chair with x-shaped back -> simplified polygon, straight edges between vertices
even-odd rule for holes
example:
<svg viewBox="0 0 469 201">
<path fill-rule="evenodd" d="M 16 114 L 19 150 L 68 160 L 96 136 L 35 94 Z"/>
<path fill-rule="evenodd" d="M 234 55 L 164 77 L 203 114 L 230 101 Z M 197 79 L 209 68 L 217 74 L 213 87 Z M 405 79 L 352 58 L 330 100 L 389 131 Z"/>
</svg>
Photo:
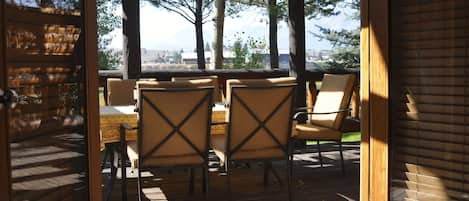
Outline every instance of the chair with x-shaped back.
<svg viewBox="0 0 469 201">
<path fill-rule="evenodd" d="M 214 151 L 224 165 L 227 175 L 227 181 L 228 195 L 231 196 L 231 176 L 230 165 L 232 161 L 263 161 L 266 166 L 264 177 L 264 184 L 267 185 L 267 170 L 273 170 L 269 164 L 273 160 L 279 159 L 288 161 L 289 149 L 289 139 L 291 131 L 291 116 L 293 109 L 296 83 L 286 84 L 267 84 L 258 80 L 252 80 L 251 85 L 247 82 L 243 82 L 243 85 L 230 85 L 230 97 L 228 127 L 226 135 L 211 135 L 211 144 Z M 290 179 L 288 179 L 289 194 L 290 196 Z"/>
<path fill-rule="evenodd" d="M 138 188 L 139 198 L 141 198 L 143 192 L 148 199 L 155 195 L 142 189 L 142 182 L 141 173 L 143 169 L 165 168 L 169 167 L 172 168 L 179 167 L 190 168 L 190 191 L 193 192 L 194 188 L 194 178 L 193 167 L 201 167 L 204 169 L 203 184 L 204 192 L 208 192 L 208 164 L 209 136 L 210 130 L 213 87 L 193 87 L 187 88 L 177 87 L 175 88 L 166 88 L 140 89 L 140 97 L 138 137 L 138 143 L 129 143 L 126 150 L 130 160 L 138 170 Z"/>
</svg>

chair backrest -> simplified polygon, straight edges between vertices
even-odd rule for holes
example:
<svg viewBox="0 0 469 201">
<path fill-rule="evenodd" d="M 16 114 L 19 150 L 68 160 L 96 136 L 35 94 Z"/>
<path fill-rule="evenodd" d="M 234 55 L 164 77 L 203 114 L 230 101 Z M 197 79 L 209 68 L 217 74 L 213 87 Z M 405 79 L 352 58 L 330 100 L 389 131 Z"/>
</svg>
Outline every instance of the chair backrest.
<svg viewBox="0 0 469 201">
<path fill-rule="evenodd" d="M 226 82 L 226 97 L 227 101 L 231 95 L 231 86 L 236 85 L 258 86 L 270 86 L 276 84 L 289 84 L 296 83 L 296 78 L 294 77 L 278 77 L 280 78 L 275 78 L 255 79 L 228 79 Z"/>
<path fill-rule="evenodd" d="M 314 106 L 313 113 L 321 113 L 337 111 L 343 109 L 347 109 L 352 95 L 354 83 L 356 78 L 354 74 L 347 74 L 343 75 L 333 74 L 325 74 L 323 78 L 321 87 L 316 99 Z M 310 120 L 312 124 L 314 124 L 334 129 L 339 130 L 347 114 L 345 111 L 340 113 L 326 114 L 315 114 L 311 115 Z"/>
<path fill-rule="evenodd" d="M 138 147 L 139 153 L 139 167 L 161 167 L 181 165 L 198 165 L 203 164 L 208 161 L 209 137 L 210 130 L 213 87 L 202 87 L 198 88 L 169 88 L 141 89 L 140 92 L 139 129 Z"/>
<path fill-rule="evenodd" d="M 222 93 L 221 94 L 220 86 L 218 80 L 218 76 L 214 75 L 212 76 L 204 76 L 186 77 L 172 77 L 172 81 L 178 82 L 179 81 L 186 81 L 204 79 L 211 79 L 213 83 L 214 89 L 214 102 L 222 102 L 224 101 L 224 97 Z"/>
<path fill-rule="evenodd" d="M 275 78 L 255 79 L 228 79 L 226 82 L 226 97 L 227 103 L 229 103 L 231 95 L 232 87 L 234 85 L 257 86 L 271 86 L 277 84 L 295 84 L 296 82 L 296 78 L 292 77 L 278 77 L 280 78 Z M 228 119 L 229 117 L 229 112 L 225 113 L 226 117 L 224 118 Z"/>
<path fill-rule="evenodd" d="M 288 142 L 291 132 L 291 117 L 294 105 L 294 98 L 296 83 L 294 84 L 274 84 L 267 86 L 231 85 L 231 90 L 228 132 L 227 139 L 227 152 L 231 160 L 244 159 L 267 158 L 280 158 L 288 156 Z"/>
<path fill-rule="evenodd" d="M 199 79 L 197 80 L 176 81 L 175 82 L 169 81 L 138 81 L 136 82 L 137 94 L 136 93 L 137 99 L 137 108 L 139 108 L 139 93 L 140 89 L 147 88 L 189 88 L 204 87 L 213 86 L 213 80 L 211 79 Z"/>
<path fill-rule="evenodd" d="M 107 104 L 110 105 L 131 105 L 135 104 L 135 101 L 133 95 L 133 91 L 135 87 L 137 81 L 132 79 L 124 80 L 117 78 L 108 78 L 107 81 Z"/>
</svg>

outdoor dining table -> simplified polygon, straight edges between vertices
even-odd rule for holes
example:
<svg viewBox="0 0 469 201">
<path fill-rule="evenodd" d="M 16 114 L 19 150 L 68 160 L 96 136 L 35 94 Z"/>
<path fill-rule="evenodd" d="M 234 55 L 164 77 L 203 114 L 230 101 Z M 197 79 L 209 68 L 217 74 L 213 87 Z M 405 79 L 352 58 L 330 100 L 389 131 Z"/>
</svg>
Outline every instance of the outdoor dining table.
<svg viewBox="0 0 469 201">
<path fill-rule="evenodd" d="M 124 106 L 100 106 L 100 128 L 101 150 L 102 150 L 106 147 L 108 153 L 110 153 L 111 169 L 111 179 L 108 185 L 108 190 L 105 194 L 105 201 L 109 200 L 110 195 L 117 175 L 119 153 L 117 151 L 120 141 L 120 126 L 125 123 L 133 127 L 137 127 L 138 123 L 138 112 L 135 112 L 135 105 L 126 105 Z M 224 134 L 226 129 L 226 124 L 217 124 L 220 122 L 226 122 L 225 117 L 227 109 L 224 104 L 215 104 L 212 108 L 212 123 L 214 123 L 211 127 L 211 134 L 215 135 L 218 134 Z M 137 130 L 130 130 L 125 133 L 126 137 L 126 141 L 137 141 L 138 137 Z M 125 192 L 126 188 L 121 190 Z M 121 156 L 123 159 L 125 156 Z M 104 164 L 107 161 L 103 161 Z"/>
<path fill-rule="evenodd" d="M 100 130 L 101 148 L 104 148 L 105 144 L 112 143 L 120 142 L 120 125 L 125 123 L 133 127 L 137 127 L 138 121 L 138 114 L 135 110 L 135 106 L 131 105 L 127 105 L 125 106 L 100 106 Z M 212 110 L 212 122 L 225 122 L 225 115 L 227 108 L 222 104 L 215 104 Z M 218 124 L 211 127 L 211 134 L 225 134 L 225 125 Z M 137 141 L 137 130 L 126 131 L 126 141 Z"/>
</svg>

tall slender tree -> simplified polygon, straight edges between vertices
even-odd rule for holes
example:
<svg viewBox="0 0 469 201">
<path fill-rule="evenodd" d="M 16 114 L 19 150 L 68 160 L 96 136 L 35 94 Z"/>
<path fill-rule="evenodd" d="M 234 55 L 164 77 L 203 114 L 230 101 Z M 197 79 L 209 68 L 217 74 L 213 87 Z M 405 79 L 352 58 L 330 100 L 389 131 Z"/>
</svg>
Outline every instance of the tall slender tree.
<svg viewBox="0 0 469 201">
<path fill-rule="evenodd" d="M 214 6 L 215 14 L 213 22 L 214 20 L 214 34 L 212 43 L 211 58 L 211 68 L 214 69 L 219 69 L 223 67 L 223 59 L 224 61 L 223 54 L 223 44 L 224 26 L 225 10 L 226 4 L 225 0 L 215 0 Z"/>
<path fill-rule="evenodd" d="M 204 52 L 203 29 L 203 24 L 207 22 L 207 20 L 210 15 L 212 11 L 211 6 L 213 0 L 146 0 L 153 5 L 157 7 L 163 8 L 171 12 L 176 13 L 195 26 L 196 38 L 197 61 L 199 69 L 205 69 L 205 56 Z"/>
<path fill-rule="evenodd" d="M 279 8 L 277 5 L 277 0 L 265 0 L 269 2 L 267 4 L 269 19 L 269 41 L 270 57 L 270 61 L 271 69 L 275 69 L 279 68 L 278 46 L 277 42 L 278 34 L 278 12 Z"/>
<path fill-rule="evenodd" d="M 279 20 L 288 20 L 288 0 L 231 0 L 235 12 L 231 12 L 236 14 L 240 10 L 245 9 L 244 6 L 254 6 L 258 7 L 267 8 L 267 14 L 269 17 L 269 44 L 270 56 L 271 68 L 279 68 L 278 43 L 277 39 L 278 37 L 278 29 L 277 25 Z M 323 16 L 330 16 L 339 14 L 336 8 L 338 4 L 345 0 L 305 0 L 304 7 L 305 16 L 309 19 L 317 18 Z"/>
</svg>

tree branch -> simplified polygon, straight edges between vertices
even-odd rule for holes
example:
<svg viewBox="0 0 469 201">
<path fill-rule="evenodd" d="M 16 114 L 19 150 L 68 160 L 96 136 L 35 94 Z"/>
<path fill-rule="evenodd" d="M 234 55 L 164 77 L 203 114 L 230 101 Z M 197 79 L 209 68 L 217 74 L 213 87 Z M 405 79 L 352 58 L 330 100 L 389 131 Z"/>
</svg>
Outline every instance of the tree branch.
<svg viewBox="0 0 469 201">
<path fill-rule="evenodd" d="M 190 17 L 186 12 L 181 9 L 175 9 L 175 8 L 164 5 L 160 5 L 160 6 L 169 11 L 174 12 L 178 14 L 182 17 L 188 21 L 193 24 L 195 24 L 195 20 Z"/>
<path fill-rule="evenodd" d="M 188 8 L 195 16 L 196 12 L 193 6 L 190 6 L 188 2 L 186 1 L 188 0 L 183 0 L 184 4 L 180 4 L 183 6 L 187 8 Z"/>
</svg>

